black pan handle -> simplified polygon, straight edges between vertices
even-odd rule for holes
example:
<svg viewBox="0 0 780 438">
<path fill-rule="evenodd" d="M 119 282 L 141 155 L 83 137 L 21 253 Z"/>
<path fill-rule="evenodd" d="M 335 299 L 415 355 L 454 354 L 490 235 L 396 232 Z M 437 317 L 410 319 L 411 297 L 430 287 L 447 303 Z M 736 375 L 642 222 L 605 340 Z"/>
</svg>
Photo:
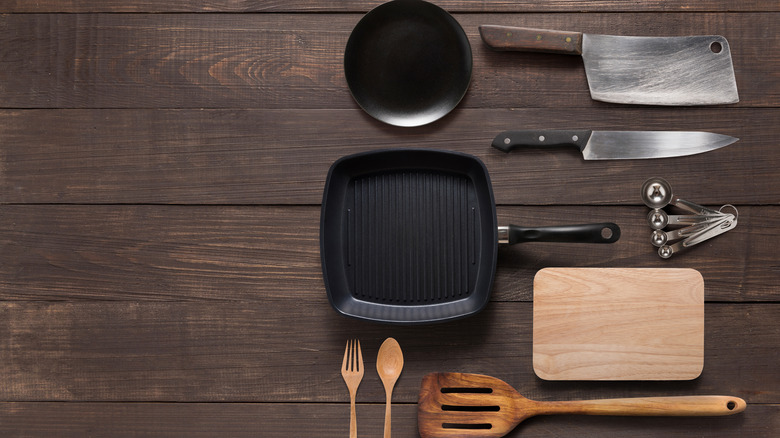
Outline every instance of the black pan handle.
<svg viewBox="0 0 780 438">
<path fill-rule="evenodd" d="M 594 223 L 592 224 L 569 225 L 561 226 L 533 227 L 522 227 L 514 225 L 510 225 L 506 227 L 499 227 L 499 243 L 504 243 L 513 244 L 527 242 L 561 242 L 584 243 L 614 243 L 620 238 L 620 229 L 618 225 L 614 223 Z"/>
</svg>

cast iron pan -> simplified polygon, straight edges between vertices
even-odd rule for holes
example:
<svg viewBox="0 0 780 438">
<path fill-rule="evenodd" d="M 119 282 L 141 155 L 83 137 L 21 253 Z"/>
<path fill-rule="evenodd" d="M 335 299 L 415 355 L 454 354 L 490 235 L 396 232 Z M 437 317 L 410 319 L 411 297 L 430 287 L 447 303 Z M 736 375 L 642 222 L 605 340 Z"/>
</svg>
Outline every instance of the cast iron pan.
<svg viewBox="0 0 780 438">
<path fill-rule="evenodd" d="M 396 126 L 419 126 L 435 121 L 450 112 L 462 99 L 468 88 L 472 71 L 472 57 L 470 44 L 461 26 L 451 15 L 436 5 L 420 0 L 396 0 L 378 6 L 362 18 L 351 33 L 345 50 L 344 67 L 347 83 L 356 102 L 369 114 L 379 120 Z"/>
<path fill-rule="evenodd" d="M 443 321 L 464 317 L 480 311 L 488 302 L 496 267 L 499 238 L 493 193 L 486 166 L 476 157 L 459 153 L 420 149 L 396 149 L 361 153 L 341 158 L 330 167 L 325 186 L 321 214 L 320 244 L 324 281 L 330 303 L 340 313 L 361 319 L 385 323 L 416 324 Z M 528 228 L 514 226 L 502 227 L 502 239 L 511 244 L 528 241 L 610 243 L 619 239 L 620 231 L 616 224 L 602 223 L 556 227 Z"/>
</svg>

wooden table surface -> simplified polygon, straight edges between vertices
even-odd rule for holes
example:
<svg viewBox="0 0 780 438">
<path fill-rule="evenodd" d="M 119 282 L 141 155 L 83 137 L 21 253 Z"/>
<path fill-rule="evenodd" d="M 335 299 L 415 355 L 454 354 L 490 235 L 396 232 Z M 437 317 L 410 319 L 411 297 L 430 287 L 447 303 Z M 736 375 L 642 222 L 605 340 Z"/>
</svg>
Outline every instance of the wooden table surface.
<svg viewBox="0 0 780 438">
<path fill-rule="evenodd" d="M 416 401 L 422 376 L 439 370 L 479 373 L 501 378 L 529 397 L 540 400 L 675 395 L 720 394 L 744 397 L 749 407 L 740 415 L 714 418 L 534 417 L 509 436 L 761 437 L 780 436 L 780 96 L 780 2 L 761 0 L 642 1 L 436 1 L 462 24 L 473 48 L 474 74 L 466 97 L 450 115 L 426 127 L 400 128 L 382 124 L 361 111 L 349 94 L 342 68 L 344 46 L 354 25 L 380 1 L 93 0 L 0 1 L 0 436 L 342 437 L 348 435 L 349 397 L 339 371 L 346 339 L 356 337 L 362 341 L 366 372 L 356 398 L 360 436 L 381 436 L 385 395 L 374 364 L 382 340 L 395 336 L 403 349 L 406 364 L 393 396 L 393 432 L 396 437 L 417 436 Z M 623 235 L 614 245 L 532 243 L 501 249 L 490 304 L 476 316 L 445 324 L 411 327 L 380 325 L 342 317 L 329 306 L 320 269 L 319 218 L 325 176 L 331 163 L 343 155 L 389 147 L 422 147 L 463 152 L 480 157 L 490 171 L 501 224 L 542 225 L 616 221 Z M 546 267 L 686 267 L 700 270 L 705 280 L 705 366 L 699 379 L 680 382 L 545 382 L 532 370 L 532 281 L 537 270 Z M 660 107 L 610 104 L 591 100 L 580 58 L 491 51 L 480 41 L 477 25 L 499 24 L 625 35 L 723 34 L 730 42 L 740 97 L 739 104 L 704 107 Z M 566 128 L 713 131 L 741 138 L 736 144 L 703 155 L 657 160 L 585 161 L 574 151 L 531 151 L 505 155 L 489 146 L 498 131 L 525 128 Z M 716 208 L 729 202 L 739 208 L 738 228 L 664 261 L 651 245 L 639 188 L 653 175 L 666 178 L 682 198 Z"/>
</svg>

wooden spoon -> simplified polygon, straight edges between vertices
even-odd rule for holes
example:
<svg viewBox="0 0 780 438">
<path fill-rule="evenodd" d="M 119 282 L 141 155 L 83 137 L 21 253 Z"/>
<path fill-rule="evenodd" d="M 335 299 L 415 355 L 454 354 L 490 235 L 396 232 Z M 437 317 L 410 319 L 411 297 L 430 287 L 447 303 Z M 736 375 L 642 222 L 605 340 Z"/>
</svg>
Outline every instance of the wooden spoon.
<svg viewBox="0 0 780 438">
<path fill-rule="evenodd" d="M 422 438 L 441 437 L 501 437 L 508 433 L 522 421 L 535 415 L 564 414 L 636 416 L 719 416 L 735 414 L 743 411 L 746 407 L 745 401 L 739 397 L 721 396 L 693 396 L 657 397 L 543 402 L 527 399 L 506 383 L 498 379 L 483 375 L 455 373 L 432 373 L 423 378 L 418 404 L 418 429 Z"/>
<path fill-rule="evenodd" d="M 378 353 L 376 367 L 385 389 L 386 395 L 386 405 L 384 429 L 384 438 L 391 438 L 391 401 L 393 388 L 402 371 L 404 363 L 403 356 L 400 346 L 394 338 L 387 338 L 381 346 Z"/>
</svg>

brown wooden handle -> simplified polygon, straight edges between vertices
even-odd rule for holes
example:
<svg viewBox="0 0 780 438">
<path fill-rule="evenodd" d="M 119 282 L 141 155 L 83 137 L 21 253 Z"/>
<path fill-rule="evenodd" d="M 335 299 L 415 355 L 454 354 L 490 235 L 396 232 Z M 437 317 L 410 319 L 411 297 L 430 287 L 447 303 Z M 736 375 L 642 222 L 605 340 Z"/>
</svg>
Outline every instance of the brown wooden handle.
<svg viewBox="0 0 780 438">
<path fill-rule="evenodd" d="M 483 25 L 478 27 L 483 40 L 492 50 L 505 51 L 519 51 L 552 53 L 578 55 L 582 55 L 582 33 L 503 26 L 489 25 Z"/>
<path fill-rule="evenodd" d="M 350 438 L 357 438 L 356 414 L 356 410 L 355 397 L 353 396 L 350 401 Z"/>
<path fill-rule="evenodd" d="M 536 415 L 555 414 L 610 415 L 621 416 L 721 416 L 734 414 L 744 411 L 746 407 L 746 403 L 742 398 L 726 396 L 678 396 L 676 397 L 655 397 L 572 401 L 550 402 L 538 402 Z"/>
<path fill-rule="evenodd" d="M 384 429 L 383 438 L 391 438 L 391 393 L 387 391 L 386 398 L 386 403 L 385 416 Z"/>
</svg>

